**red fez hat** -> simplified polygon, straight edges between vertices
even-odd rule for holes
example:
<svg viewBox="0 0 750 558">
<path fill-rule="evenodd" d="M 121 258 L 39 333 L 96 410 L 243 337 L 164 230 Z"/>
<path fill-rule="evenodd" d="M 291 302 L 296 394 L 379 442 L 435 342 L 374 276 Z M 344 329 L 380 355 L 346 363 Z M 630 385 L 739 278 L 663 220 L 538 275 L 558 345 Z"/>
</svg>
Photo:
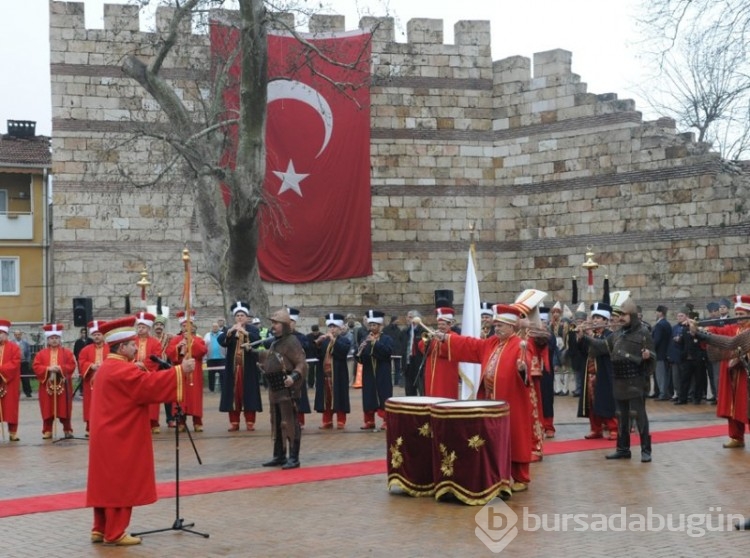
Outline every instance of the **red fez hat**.
<svg viewBox="0 0 750 558">
<path fill-rule="evenodd" d="M 42 326 L 46 338 L 53 336 L 61 336 L 61 333 L 65 327 L 61 324 L 46 324 Z"/>
<path fill-rule="evenodd" d="M 180 324 L 184 324 L 187 320 L 185 311 L 179 311 L 176 315 Z M 195 314 L 195 310 L 190 309 L 190 320 L 194 322 Z"/>
<path fill-rule="evenodd" d="M 436 316 L 437 320 L 441 320 L 450 322 L 454 321 L 455 312 L 453 308 L 447 307 L 440 307 L 436 309 Z"/>
<path fill-rule="evenodd" d="M 99 330 L 105 337 L 105 341 L 109 344 L 113 344 L 130 341 L 136 338 L 136 332 L 135 328 L 137 319 L 136 316 L 127 316 L 105 322 L 100 325 Z"/>
<path fill-rule="evenodd" d="M 7 333 L 9 333 L 10 327 L 11 327 L 11 323 L 9 320 L 1 319 L 0 320 L 0 331 Z"/>
<path fill-rule="evenodd" d="M 515 325 L 523 312 L 522 309 L 514 305 L 497 304 L 493 306 L 494 317 L 493 315 L 493 321 L 498 322 Z"/>
<path fill-rule="evenodd" d="M 743 310 L 750 313 L 750 295 L 737 295 L 735 298 L 735 304 L 734 306 L 735 310 Z"/>
<path fill-rule="evenodd" d="M 89 335 L 93 335 L 94 333 L 102 331 L 100 329 L 104 322 L 103 320 L 93 320 L 87 324 L 87 327 Z"/>
<path fill-rule="evenodd" d="M 142 324 L 152 328 L 155 319 L 155 315 L 147 312 L 139 312 L 134 315 L 135 320 L 135 324 Z"/>
</svg>

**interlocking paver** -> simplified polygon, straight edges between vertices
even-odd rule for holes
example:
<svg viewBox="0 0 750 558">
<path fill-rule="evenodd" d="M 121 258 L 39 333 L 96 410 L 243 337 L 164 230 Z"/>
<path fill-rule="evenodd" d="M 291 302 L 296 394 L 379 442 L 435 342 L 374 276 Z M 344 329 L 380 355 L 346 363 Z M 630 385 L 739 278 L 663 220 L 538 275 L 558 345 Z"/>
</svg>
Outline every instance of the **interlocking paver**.
<svg viewBox="0 0 750 558">
<path fill-rule="evenodd" d="M 195 523 L 195 530 L 209 532 L 210 539 L 174 531 L 149 535 L 138 548 L 104 548 L 87 542 L 92 512 L 88 509 L 32 514 L 1 519 L 3 536 L 0 545 L 5 556 L 238 556 L 490 556 L 494 554 L 475 536 L 477 507 L 387 492 L 384 473 L 348 479 L 188 496 L 180 499 L 180 516 Z M 619 514 L 623 506 L 629 514 L 681 514 L 709 514 L 718 519 L 729 513 L 750 514 L 750 504 L 742 487 L 750 462 L 748 451 L 721 449 L 722 437 L 655 445 L 652 464 L 640 464 L 637 451 L 631 461 L 607 462 L 603 457 L 609 450 L 587 451 L 550 456 L 532 467 L 533 480 L 530 491 L 514 495 L 508 504 L 520 518 L 518 536 L 499 554 L 503 556 L 732 556 L 747 544 L 748 533 L 720 530 L 693 537 L 682 531 L 573 531 L 580 524 L 570 523 L 568 532 L 534 529 L 537 516 L 559 514 Z M 0 465 L 3 471 L 0 499 L 85 490 L 87 450 L 85 440 L 42 442 L 36 400 L 22 400 L 20 444 L 0 443 Z M 205 433 L 193 435 L 204 464 L 199 466 L 185 435 L 180 440 L 181 479 L 191 479 L 236 474 L 268 472 L 259 465 L 270 456 L 272 447 L 266 413 L 259 416 L 257 432 L 226 433 L 226 417 L 218 412 L 218 395 L 206 393 Z M 361 432 L 360 391 L 352 390 L 353 411 L 346 432 L 318 431 L 319 415 L 309 415 L 301 453 L 303 467 L 385 458 L 385 433 Z M 672 406 L 669 402 L 647 402 L 653 431 L 724 423 L 714 416 L 715 406 Z M 153 505 L 133 509 L 132 531 L 170 527 L 175 518 L 175 499 L 166 497 Z M 586 420 L 575 418 L 576 398 L 557 397 L 557 440 L 580 439 L 588 430 Z M 158 482 L 171 482 L 174 477 L 174 436 L 167 432 L 153 437 Z M 75 432 L 83 433 L 79 414 Z"/>
</svg>

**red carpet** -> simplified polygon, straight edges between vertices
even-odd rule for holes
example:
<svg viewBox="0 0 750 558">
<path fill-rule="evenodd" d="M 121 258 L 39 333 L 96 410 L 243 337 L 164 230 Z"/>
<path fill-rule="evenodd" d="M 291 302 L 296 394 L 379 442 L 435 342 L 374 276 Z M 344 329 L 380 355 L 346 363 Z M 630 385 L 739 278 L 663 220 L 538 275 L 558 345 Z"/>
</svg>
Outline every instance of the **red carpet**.
<svg viewBox="0 0 750 558">
<path fill-rule="evenodd" d="M 652 432 L 652 444 L 675 442 L 726 435 L 727 429 L 726 424 L 720 424 L 700 427 Z M 544 455 L 554 455 L 582 451 L 608 449 L 615 447 L 616 442 L 604 439 L 596 439 L 590 440 L 580 439 L 560 441 L 544 441 Z M 640 443 L 638 435 L 631 435 L 631 447 L 638 448 Z"/>
<path fill-rule="evenodd" d="M 227 491 L 249 489 L 341 479 L 386 473 L 385 458 L 344 464 L 302 468 L 286 471 L 277 470 L 237 475 L 180 481 L 181 497 Z M 21 498 L 0 500 L 0 518 L 35 513 L 42 513 L 85 508 L 85 491 L 51 494 Z M 652 435 L 652 443 L 665 443 L 720 436 L 726 434 L 726 424 L 655 432 Z M 591 450 L 614 449 L 615 442 L 601 439 L 591 440 L 579 440 L 549 441 L 545 443 L 545 456 Z M 169 498 L 175 495 L 175 482 L 164 482 L 157 485 L 158 498 Z M 638 448 L 638 437 L 633 436 L 632 447 Z"/>
</svg>

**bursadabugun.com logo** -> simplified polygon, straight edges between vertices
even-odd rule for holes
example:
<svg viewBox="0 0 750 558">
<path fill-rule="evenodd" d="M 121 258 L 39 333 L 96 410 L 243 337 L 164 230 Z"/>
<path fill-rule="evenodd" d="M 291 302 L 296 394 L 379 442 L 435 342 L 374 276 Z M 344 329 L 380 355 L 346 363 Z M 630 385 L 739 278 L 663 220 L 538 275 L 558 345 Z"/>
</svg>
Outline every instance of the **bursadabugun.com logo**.
<svg viewBox="0 0 750 558">
<path fill-rule="evenodd" d="M 518 518 L 517 514 L 503 501 L 497 498 L 484 506 L 475 516 L 476 523 L 475 534 L 493 553 L 499 553 L 509 544 L 513 541 L 518 534 L 518 529 L 516 525 Z"/>
<path fill-rule="evenodd" d="M 477 526 L 474 534 L 494 553 L 499 553 L 518 536 L 519 529 L 524 531 L 573 532 L 610 532 L 651 532 L 656 531 L 683 532 L 690 537 L 701 537 L 710 532 L 732 531 L 736 525 L 744 525 L 745 519 L 744 515 L 723 513 L 721 507 L 708 507 L 708 513 L 657 513 L 649 506 L 644 513 L 628 512 L 627 507 L 620 507 L 619 512 L 611 514 L 591 513 L 550 513 L 538 514 L 529 512 L 527 507 L 523 508 L 521 518 L 502 500 L 496 499 L 485 505 L 475 516 Z"/>
</svg>

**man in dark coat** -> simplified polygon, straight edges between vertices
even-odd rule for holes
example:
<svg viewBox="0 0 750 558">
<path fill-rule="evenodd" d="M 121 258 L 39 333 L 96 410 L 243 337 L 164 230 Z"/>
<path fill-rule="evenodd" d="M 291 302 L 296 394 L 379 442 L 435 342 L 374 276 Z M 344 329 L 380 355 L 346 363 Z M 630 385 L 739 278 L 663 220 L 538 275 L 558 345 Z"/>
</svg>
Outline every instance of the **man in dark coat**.
<svg viewBox="0 0 750 558">
<path fill-rule="evenodd" d="M 363 365 L 362 378 L 362 394 L 364 417 L 364 424 L 360 429 L 367 430 L 376 430 L 375 413 L 385 421 L 385 413 L 384 409 L 385 401 L 392 396 L 391 357 L 393 350 L 393 340 L 382 332 L 384 313 L 376 310 L 369 310 L 367 316 L 369 334 L 357 349 L 356 355 L 357 361 Z M 386 427 L 384 421 L 382 428 Z"/>
<path fill-rule="evenodd" d="M 418 350 L 418 345 L 423 333 L 426 333 L 426 329 L 419 323 L 415 323 L 415 319 L 420 318 L 420 314 L 417 310 L 412 310 L 407 313 L 407 326 L 403 333 L 403 348 L 402 365 L 404 377 L 404 383 L 405 395 L 410 396 L 424 395 L 424 387 L 423 378 L 421 372 L 423 364 L 424 355 Z"/>
<path fill-rule="evenodd" d="M 656 309 L 657 320 L 652 329 L 652 335 L 656 356 L 656 369 L 655 376 L 656 380 L 653 396 L 661 400 L 668 400 L 673 392 L 673 385 L 671 379 L 671 371 L 667 356 L 669 344 L 672 333 L 672 328 L 667 319 L 668 308 L 663 305 L 659 305 Z"/>
<path fill-rule="evenodd" d="M 239 431 L 240 413 L 244 414 L 247 431 L 255 431 L 256 412 L 262 411 L 262 401 L 260 393 L 260 382 L 257 353 L 251 350 L 250 343 L 260 340 L 260 334 L 257 328 L 249 323 L 251 313 L 248 302 L 237 301 L 230 307 L 236 323 L 226 333 L 222 332 L 218 338 L 219 344 L 227 348 L 226 367 L 221 382 L 220 411 L 229 413 L 230 431 Z"/>
<path fill-rule="evenodd" d="M 607 429 L 609 440 L 617 440 L 617 420 L 615 416 L 615 402 L 613 392 L 613 378 L 612 365 L 609 354 L 589 355 L 585 362 L 584 369 L 586 373 L 582 384 L 577 417 L 588 417 L 590 424 L 590 432 L 584 438 L 589 439 L 595 439 L 604 437 L 603 430 Z M 591 320 L 595 326 L 592 331 L 594 339 L 602 339 L 611 335 L 612 331 L 607 328 L 608 321 L 611 316 L 611 306 L 605 303 L 594 303 L 591 307 Z M 585 345 L 585 341 L 578 344 Z"/>
<path fill-rule="evenodd" d="M 337 429 L 345 429 L 347 414 L 351 411 L 350 406 L 347 361 L 347 357 L 352 341 L 346 336 L 341 333 L 344 326 L 344 315 L 329 312 L 326 317 L 327 333 L 317 338 L 316 343 L 318 350 L 319 365 L 317 369 L 318 378 L 315 383 L 316 388 L 314 406 L 316 411 L 323 414 L 321 429 L 333 429 L 333 414 L 336 413 Z"/>
</svg>

